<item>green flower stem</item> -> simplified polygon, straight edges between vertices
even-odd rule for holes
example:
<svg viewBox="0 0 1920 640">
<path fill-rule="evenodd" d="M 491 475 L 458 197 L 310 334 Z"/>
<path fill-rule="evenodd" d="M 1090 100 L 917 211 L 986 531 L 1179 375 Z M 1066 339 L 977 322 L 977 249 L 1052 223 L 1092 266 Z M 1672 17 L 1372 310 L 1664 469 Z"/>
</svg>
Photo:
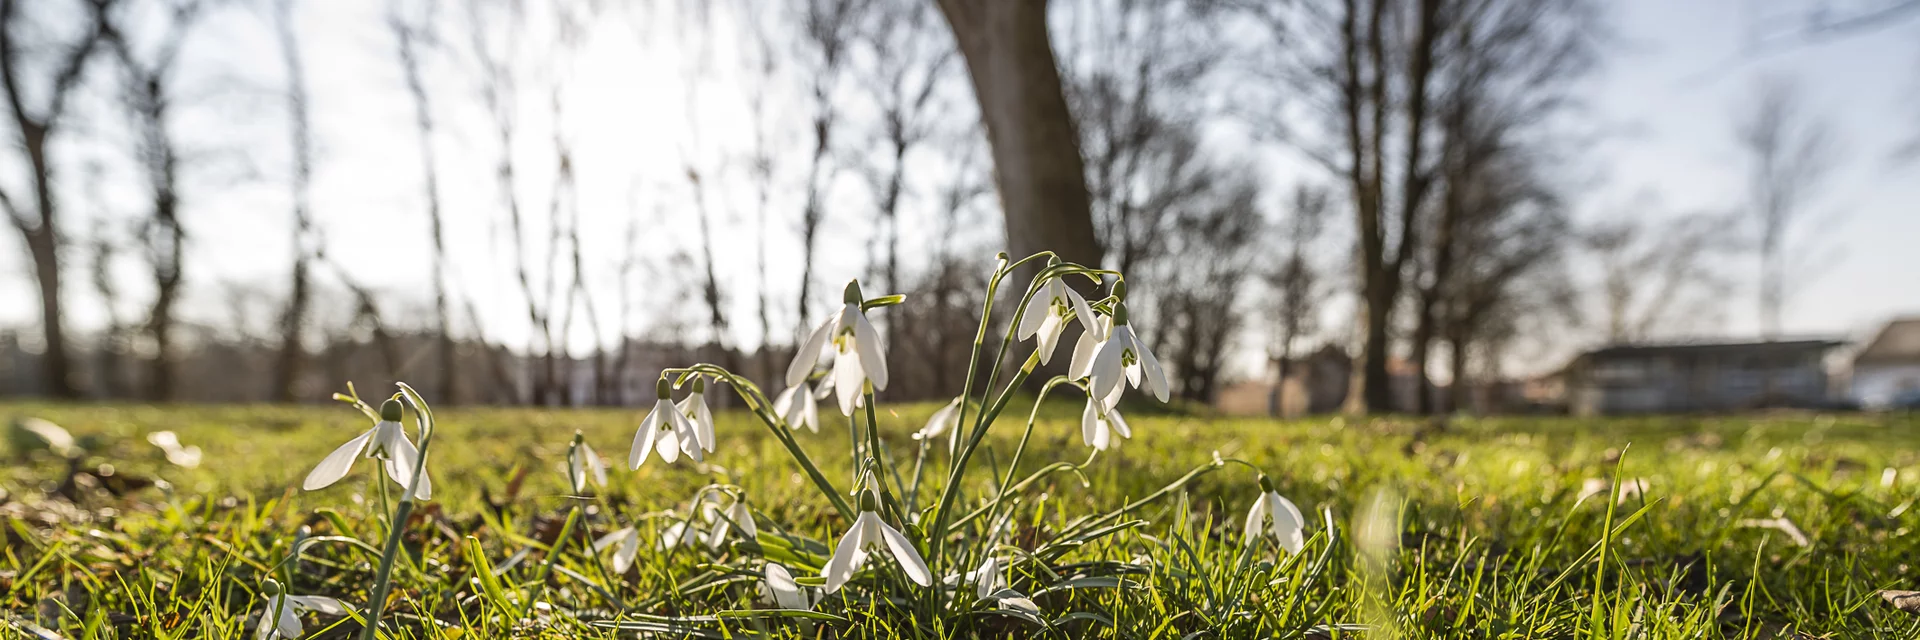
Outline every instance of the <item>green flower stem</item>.
<svg viewBox="0 0 1920 640">
<path fill-rule="evenodd" d="M 1018 373 L 1009 383 L 1009 392 L 1001 394 L 996 402 L 983 408 L 980 425 L 969 434 L 968 441 L 953 461 L 947 484 L 943 488 L 939 505 L 935 513 L 933 523 L 927 530 L 937 532 L 947 532 L 947 522 L 968 462 L 976 450 L 993 421 L 1003 409 L 1011 394 L 1011 390 L 1022 384 L 1038 364 L 1038 352 L 1034 352 L 1027 360 Z M 945 575 L 939 571 L 946 535 L 934 535 L 931 541 L 932 551 L 930 561 L 934 575 Z"/>
<path fill-rule="evenodd" d="M 1212 461 L 1191 470 L 1186 474 L 1154 493 L 1130 503 L 1115 511 L 1091 520 L 1070 525 L 1057 536 L 1060 539 L 1070 538 L 1076 533 L 1101 527 L 1123 516 L 1161 499 L 1184 487 L 1200 476 L 1224 468 L 1225 463 L 1217 461 Z"/>
<path fill-rule="evenodd" d="M 419 455 L 398 507 L 396 507 L 382 551 L 380 564 L 376 572 L 375 584 L 367 607 L 366 622 L 361 636 L 362 640 L 375 640 L 383 608 L 391 588 L 392 568 L 399 551 L 402 534 L 415 504 L 415 489 L 424 473 L 434 433 L 431 408 L 409 385 L 398 383 L 405 400 L 413 406 L 421 437 Z"/>
<path fill-rule="evenodd" d="M 662 375 L 684 372 L 705 373 L 727 381 L 748 407 L 768 428 L 793 457 L 808 477 L 829 500 L 840 514 L 850 522 L 858 515 L 793 438 L 791 429 L 771 412 L 772 404 L 752 382 L 716 365 L 703 363 L 685 368 L 666 369 Z M 803 388 L 795 393 L 807 392 Z"/>
<path fill-rule="evenodd" d="M 1064 375 L 1058 375 L 1048 381 L 1037 396 L 1026 423 L 1023 434 L 999 485 L 1000 489 L 992 503 L 984 508 L 988 514 L 996 513 L 1009 494 L 1014 492 L 1010 487 L 1019 464 L 1029 443 L 1037 421 L 1037 413 L 1049 393 L 1057 386 L 1075 384 Z M 1005 403 L 1007 395 L 1003 394 L 1001 402 Z M 1075 465 L 1066 465 L 1069 469 Z M 1028 481 L 1037 478 L 1038 474 Z"/>
<path fill-rule="evenodd" d="M 540 574 L 522 604 L 518 617 L 525 618 L 541 594 L 552 573 L 553 567 L 563 553 L 582 511 L 576 503 L 570 510 L 557 539 L 544 560 Z"/>
</svg>

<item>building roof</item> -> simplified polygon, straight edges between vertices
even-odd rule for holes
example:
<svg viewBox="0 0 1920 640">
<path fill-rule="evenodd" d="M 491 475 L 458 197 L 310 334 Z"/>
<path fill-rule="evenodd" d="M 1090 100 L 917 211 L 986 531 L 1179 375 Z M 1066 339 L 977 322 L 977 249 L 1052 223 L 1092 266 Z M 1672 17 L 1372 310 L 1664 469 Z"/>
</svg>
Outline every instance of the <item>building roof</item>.
<svg viewBox="0 0 1920 640">
<path fill-rule="evenodd" d="M 1866 347 L 1855 357 L 1855 364 L 1920 364 L 1920 317 L 1908 317 L 1889 322 Z"/>
<path fill-rule="evenodd" d="M 1843 341 L 1824 339 L 1800 339 L 1796 340 L 1749 342 L 1698 342 L 1651 344 L 1621 344 L 1605 346 L 1582 355 L 1582 359 L 1601 359 L 1671 355 L 1695 356 L 1816 351 L 1824 351 L 1843 345 Z"/>
</svg>

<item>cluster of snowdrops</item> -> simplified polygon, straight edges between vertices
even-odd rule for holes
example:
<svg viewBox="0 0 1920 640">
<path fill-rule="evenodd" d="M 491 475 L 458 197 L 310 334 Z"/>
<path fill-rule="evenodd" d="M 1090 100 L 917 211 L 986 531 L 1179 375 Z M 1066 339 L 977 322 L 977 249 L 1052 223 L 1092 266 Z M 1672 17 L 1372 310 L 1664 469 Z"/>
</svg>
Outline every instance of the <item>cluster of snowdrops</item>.
<svg viewBox="0 0 1920 640">
<path fill-rule="evenodd" d="M 1166 373 L 1129 320 L 1122 274 L 1069 263 L 1045 252 L 1014 262 L 1002 254 L 990 281 L 962 393 L 940 409 L 914 437 L 921 458 L 943 444 L 950 461 L 948 476 L 930 506 L 911 504 L 874 425 L 875 394 L 887 389 L 889 378 L 885 347 L 867 314 L 905 301 L 903 295 L 864 298 L 857 281 L 847 284 L 840 309 L 805 338 L 784 374 L 785 390 L 770 399 L 751 381 L 710 363 L 665 370 L 656 384 L 657 401 L 639 423 L 626 464 L 636 471 L 657 456 L 663 464 L 703 460 L 719 451 L 707 391 L 724 383 L 792 455 L 809 480 L 846 521 L 844 532 L 825 560 L 778 541 L 790 533 L 762 533 L 748 497 L 741 487 L 711 485 L 699 491 L 688 514 L 657 533 L 660 548 L 717 549 L 734 536 L 755 543 L 760 616 L 818 620 L 813 610 L 834 597 L 904 588 L 938 614 L 980 609 L 1036 620 L 1043 613 L 1031 597 L 1009 586 L 1009 574 L 1020 562 L 1046 562 L 1037 554 L 999 553 L 1018 494 L 1044 473 L 1076 470 L 1132 434 L 1117 405 L 1129 387 L 1166 402 L 1169 391 Z M 1039 365 L 1050 363 L 1071 324 L 1081 327 L 1066 373 L 1047 381 L 1035 406 L 1058 387 L 1075 388 L 1087 397 L 1081 419 L 1082 441 L 1093 450 L 1086 463 L 1053 462 L 1021 482 L 1013 477 L 1034 427 L 1032 414 L 1010 465 L 994 491 L 961 504 L 961 488 L 973 454 L 1010 399 Z M 417 503 L 433 498 L 428 463 L 434 440 L 432 409 L 405 383 L 376 409 L 353 394 L 335 396 L 358 407 L 375 424 L 325 457 L 304 480 L 304 490 L 322 489 L 344 479 L 360 459 L 375 459 L 401 491 L 388 523 L 404 523 Z M 366 603 L 355 606 L 326 596 L 292 594 L 268 579 L 256 638 L 301 638 L 305 612 L 354 616 L 363 622 L 363 638 L 374 638 L 392 583 L 403 527 L 390 525 Z M 1255 468 L 1260 488 L 1246 517 L 1244 534 L 1250 549 L 1267 542 L 1279 553 L 1298 554 L 1306 540 L 1304 515 Z M 848 421 L 855 472 L 850 489 L 836 489 L 794 437 L 797 428 L 820 432 L 818 404 L 831 398 Z M 994 354 L 986 349 L 995 297 L 1002 282 L 1027 264 L 1035 271 Z M 566 455 L 566 474 L 575 493 L 606 483 L 607 470 L 599 455 L 576 432 Z M 1126 528 L 1114 525 L 1145 502 L 1174 493 L 1180 481 L 1168 489 L 1111 512 L 1082 517 L 1054 535 L 1082 542 Z M 627 574 L 643 542 L 640 528 L 626 525 L 593 541 L 591 551 L 610 554 L 615 575 Z M 1035 345 L 1020 368 L 1002 381 L 999 370 L 1010 348 L 1030 341 Z M 1077 280 L 1104 294 L 1091 301 L 1070 285 Z M 565 540 L 582 514 L 576 505 L 560 536 Z M 404 425 L 410 408 L 419 444 L 418 448 Z M 537 590 L 521 598 L 530 607 L 539 604 Z M 1217 454 L 1208 468 L 1225 466 Z M 976 392 L 976 372 L 986 381 Z"/>
</svg>

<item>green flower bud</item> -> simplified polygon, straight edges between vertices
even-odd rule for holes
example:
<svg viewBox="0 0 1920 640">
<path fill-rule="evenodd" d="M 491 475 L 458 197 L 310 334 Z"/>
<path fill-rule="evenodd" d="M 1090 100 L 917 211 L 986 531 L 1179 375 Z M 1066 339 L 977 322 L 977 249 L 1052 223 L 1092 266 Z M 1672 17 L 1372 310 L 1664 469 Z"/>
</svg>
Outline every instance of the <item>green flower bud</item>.
<svg viewBox="0 0 1920 640">
<path fill-rule="evenodd" d="M 1124 326 L 1128 324 L 1128 315 L 1127 306 L 1123 303 L 1115 303 L 1112 318 L 1115 327 Z"/>
<path fill-rule="evenodd" d="M 262 591 L 269 596 L 279 596 L 283 591 L 281 585 L 275 579 L 268 578 L 262 586 Z"/>
<path fill-rule="evenodd" d="M 861 492 L 860 501 L 860 511 L 879 512 L 877 495 L 871 490 L 866 490 Z"/>
<path fill-rule="evenodd" d="M 1276 492 L 1271 479 L 1267 474 L 1262 473 L 1259 477 L 1258 482 L 1263 492 L 1268 493 Z"/>
<path fill-rule="evenodd" d="M 667 378 L 663 376 L 656 382 L 656 394 L 658 399 L 670 399 L 672 388 L 671 382 Z"/>
<path fill-rule="evenodd" d="M 858 305 L 864 301 L 859 284 L 857 279 L 850 281 L 846 286 L 843 293 L 843 303 Z"/>
<path fill-rule="evenodd" d="M 1116 279 L 1111 287 L 1111 292 L 1114 297 L 1120 300 L 1124 300 L 1126 296 L 1126 285 L 1124 279 Z"/>
<path fill-rule="evenodd" d="M 403 408 L 401 403 L 397 399 L 389 398 L 381 405 L 380 411 L 381 421 L 398 422 L 403 419 Z"/>
<path fill-rule="evenodd" d="M 692 391 L 696 393 L 704 393 L 705 389 L 704 376 L 695 376 L 692 382 Z"/>
</svg>

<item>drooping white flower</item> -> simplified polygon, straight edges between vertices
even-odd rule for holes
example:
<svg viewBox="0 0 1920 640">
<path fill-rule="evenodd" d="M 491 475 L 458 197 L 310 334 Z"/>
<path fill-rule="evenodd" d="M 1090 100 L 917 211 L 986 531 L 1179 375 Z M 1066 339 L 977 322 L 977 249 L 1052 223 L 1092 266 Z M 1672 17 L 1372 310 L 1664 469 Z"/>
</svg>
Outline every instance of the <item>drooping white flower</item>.
<svg viewBox="0 0 1920 640">
<path fill-rule="evenodd" d="M 1116 443 L 1114 436 L 1117 435 L 1121 438 L 1131 438 L 1131 432 L 1129 427 L 1117 408 L 1106 406 L 1095 398 L 1090 396 L 1082 416 L 1082 427 L 1083 443 L 1099 451 L 1106 451 Z"/>
<path fill-rule="evenodd" d="M 1070 312 L 1080 321 L 1088 332 L 1095 331 L 1095 321 L 1091 308 L 1083 297 L 1066 284 L 1061 278 L 1052 278 L 1043 283 L 1036 294 L 1029 302 L 1017 326 L 1017 337 L 1022 340 L 1038 335 L 1037 350 L 1042 364 L 1048 363 L 1056 350 L 1060 337 L 1070 322 L 1067 316 Z"/>
<path fill-rule="evenodd" d="M 923 428 L 911 436 L 916 440 L 926 440 L 939 437 L 955 430 L 960 418 L 960 412 L 965 398 L 957 397 L 933 414 Z"/>
<path fill-rule="evenodd" d="M 694 526 L 691 520 L 681 520 L 675 522 L 663 531 L 658 544 L 660 549 L 669 550 L 685 546 L 693 546 L 700 538 L 700 532 L 698 527 Z"/>
<path fill-rule="evenodd" d="M 861 309 L 862 300 L 857 280 L 846 287 L 841 311 L 818 328 L 801 344 L 787 370 L 787 385 L 796 387 L 805 381 L 816 365 L 824 348 L 831 344 L 834 352 L 831 377 L 843 415 L 851 415 L 862 403 L 863 385 L 870 380 L 876 393 L 886 388 L 889 379 L 883 346 L 875 329 Z"/>
<path fill-rule="evenodd" d="M 1087 325 L 1088 330 L 1083 332 L 1077 340 L 1069 363 L 1068 376 L 1072 379 L 1086 378 L 1090 375 L 1094 358 L 1112 330 L 1112 317 L 1105 315 L 1099 315 L 1097 311 Z"/>
<path fill-rule="evenodd" d="M 381 459 L 388 476 L 404 489 L 413 478 L 415 466 L 419 458 L 419 452 L 407 437 L 401 424 L 402 410 L 399 401 L 389 399 L 381 406 L 381 420 L 369 430 L 334 450 L 315 467 L 303 481 L 303 490 L 316 490 L 332 485 L 347 474 L 356 458 L 361 457 Z M 419 477 L 419 485 L 413 495 L 422 500 L 431 499 L 432 488 L 428 474 L 423 471 Z"/>
<path fill-rule="evenodd" d="M 726 510 L 713 509 L 708 511 L 707 519 L 710 523 L 707 541 L 709 548 L 718 549 L 732 529 L 737 528 L 742 536 L 750 540 L 757 538 L 758 530 L 751 513 L 743 500 L 736 499 Z"/>
<path fill-rule="evenodd" d="M 178 466 L 186 468 L 195 468 L 202 462 L 202 450 L 196 446 L 183 446 L 175 433 L 169 430 L 164 430 L 151 433 L 146 437 L 148 442 L 160 448 L 169 462 Z"/>
<path fill-rule="evenodd" d="M 826 578 L 826 594 L 835 593 L 864 566 L 873 550 L 884 548 L 890 552 L 910 580 L 924 587 L 931 586 L 932 576 L 926 563 L 909 539 L 900 532 L 884 522 L 874 511 L 868 509 L 860 512 L 849 531 L 843 536 L 821 574 Z"/>
<path fill-rule="evenodd" d="M 704 398 L 705 386 L 704 376 L 695 375 L 691 382 L 692 392 L 675 406 L 686 417 L 688 422 L 694 427 L 692 431 L 700 448 L 707 452 L 713 452 L 715 447 L 714 436 L 714 421 L 711 411 Z"/>
<path fill-rule="evenodd" d="M 640 538 L 638 530 L 634 527 L 626 527 L 606 534 L 593 543 L 593 548 L 596 552 L 600 552 L 611 546 L 618 545 L 613 559 L 615 574 L 624 574 L 633 564 L 639 550 Z"/>
<path fill-rule="evenodd" d="M 332 597 L 284 595 L 276 582 L 269 581 L 266 590 L 265 605 L 256 627 L 255 639 L 260 640 L 292 640 L 304 636 L 304 627 L 299 615 L 304 612 L 310 611 L 331 615 L 346 615 L 348 610 L 342 603 Z"/>
<path fill-rule="evenodd" d="M 1262 493 L 1252 505 L 1247 518 L 1244 535 L 1247 544 L 1256 544 L 1270 533 L 1289 554 L 1297 554 L 1305 543 L 1304 517 L 1295 504 L 1275 491 L 1270 479 L 1263 474 L 1260 478 Z"/>
<path fill-rule="evenodd" d="M 789 387 L 778 396 L 774 402 L 776 411 L 781 418 L 790 428 L 802 426 L 815 433 L 819 433 L 819 421 L 814 391 L 806 388 L 804 384 Z"/>
<path fill-rule="evenodd" d="M 955 574 L 947 576 L 943 581 L 946 585 L 956 588 L 962 585 L 974 585 L 977 598 L 984 599 L 1007 588 L 1007 582 L 1000 566 L 1000 561 L 996 558 L 988 556 L 979 567 L 964 574 Z"/>
<path fill-rule="evenodd" d="M 600 457 L 582 438 L 572 449 L 569 457 L 568 474 L 572 490 L 577 493 L 586 491 L 589 480 L 604 488 L 607 483 L 606 467 Z"/>
<path fill-rule="evenodd" d="M 769 562 L 764 566 L 764 579 L 759 588 L 762 602 L 774 605 L 782 609 L 811 609 L 818 598 L 812 589 L 799 586 L 786 568 L 780 564 Z"/>
<path fill-rule="evenodd" d="M 1100 399 L 1110 408 L 1118 403 L 1122 380 L 1137 388 L 1144 382 L 1146 387 L 1158 400 L 1165 402 L 1169 396 L 1169 388 L 1164 369 L 1133 330 L 1128 321 L 1125 304 L 1116 304 L 1112 330 L 1093 356 L 1088 372 L 1092 394 Z"/>
<path fill-rule="evenodd" d="M 670 383 L 662 377 L 656 384 L 657 398 L 656 404 L 643 420 L 636 434 L 629 457 L 629 469 L 637 469 L 644 464 L 652 452 L 657 451 L 664 463 L 673 464 L 683 452 L 696 461 L 703 460 L 704 454 L 696 433 L 697 429 L 682 411 L 672 403 Z"/>
</svg>

